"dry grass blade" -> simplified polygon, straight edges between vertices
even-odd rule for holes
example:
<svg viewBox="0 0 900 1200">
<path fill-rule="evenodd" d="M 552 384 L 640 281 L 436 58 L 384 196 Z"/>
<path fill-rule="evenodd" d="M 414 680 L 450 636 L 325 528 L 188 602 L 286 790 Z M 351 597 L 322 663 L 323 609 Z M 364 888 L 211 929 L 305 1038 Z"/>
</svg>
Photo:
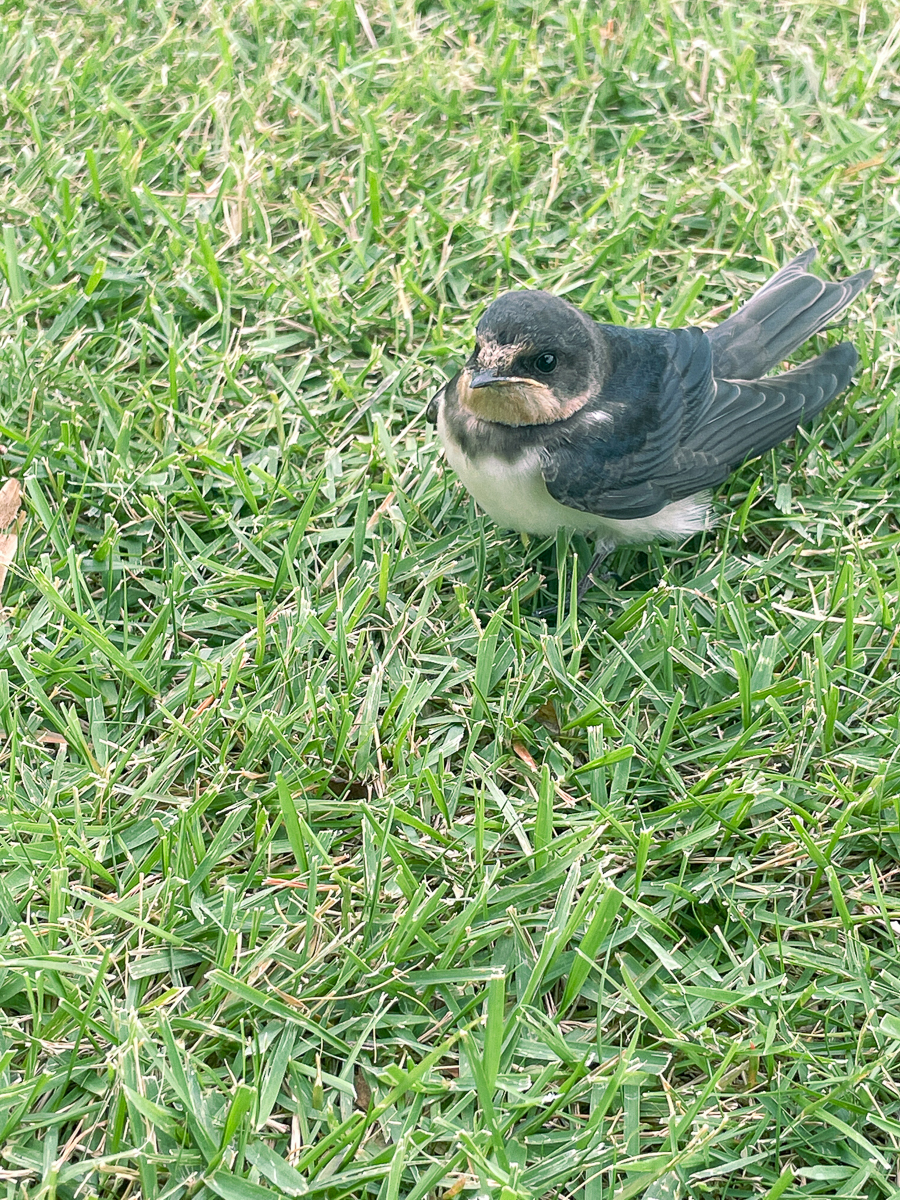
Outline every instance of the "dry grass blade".
<svg viewBox="0 0 900 1200">
<path fill-rule="evenodd" d="M 18 524 L 21 504 L 21 489 L 18 479 L 12 477 L 0 489 L 0 594 L 3 589 L 9 568 L 15 557 L 18 545 L 18 529 L 14 532 L 7 532 L 14 523 Z"/>
</svg>

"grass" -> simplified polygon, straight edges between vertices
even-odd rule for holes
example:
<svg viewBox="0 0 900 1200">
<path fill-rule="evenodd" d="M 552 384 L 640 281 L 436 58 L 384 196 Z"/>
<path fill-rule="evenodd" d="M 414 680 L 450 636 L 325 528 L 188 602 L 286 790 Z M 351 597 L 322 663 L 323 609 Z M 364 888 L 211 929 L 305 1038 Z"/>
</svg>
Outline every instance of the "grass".
<svg viewBox="0 0 900 1200">
<path fill-rule="evenodd" d="M 480 4 L 270 0 L 220 5 L 30 1 L 3 8 L 0 168 L 0 468 L 22 481 L 27 509 L 0 625 L 0 1173 L 8 1197 L 439 1198 L 895 1197 L 900 1189 L 900 760 L 897 272 L 900 261 L 900 24 L 893 3 Z M 718 494 L 719 528 L 681 547 L 619 551 L 616 573 L 575 611 L 567 600 L 582 542 L 530 543 L 494 529 L 443 466 L 423 405 L 468 349 L 483 304 L 508 285 L 546 286 L 614 323 L 704 323 L 813 241 L 828 272 L 881 267 L 846 328 L 863 356 L 857 384 L 811 431 L 737 473 Z"/>
</svg>

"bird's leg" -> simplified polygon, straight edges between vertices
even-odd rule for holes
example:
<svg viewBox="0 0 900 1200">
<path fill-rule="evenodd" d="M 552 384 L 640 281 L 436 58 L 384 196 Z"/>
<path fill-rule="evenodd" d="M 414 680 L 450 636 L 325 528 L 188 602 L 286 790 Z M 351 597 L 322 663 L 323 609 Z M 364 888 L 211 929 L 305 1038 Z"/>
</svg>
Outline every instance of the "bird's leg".
<svg viewBox="0 0 900 1200">
<path fill-rule="evenodd" d="M 579 583 L 577 591 L 577 601 L 580 603 L 590 586 L 593 574 L 615 548 L 618 543 L 612 540 L 601 539 L 595 545 L 595 552 L 586 572 Z M 549 605 L 536 610 L 533 615 L 539 618 L 550 616 L 557 612 L 557 605 Z"/>
<path fill-rule="evenodd" d="M 595 546 L 595 552 L 586 572 L 579 584 L 577 594 L 578 601 L 581 601 L 589 588 L 593 579 L 594 573 L 602 564 L 616 546 L 615 540 L 599 539 Z"/>
</svg>

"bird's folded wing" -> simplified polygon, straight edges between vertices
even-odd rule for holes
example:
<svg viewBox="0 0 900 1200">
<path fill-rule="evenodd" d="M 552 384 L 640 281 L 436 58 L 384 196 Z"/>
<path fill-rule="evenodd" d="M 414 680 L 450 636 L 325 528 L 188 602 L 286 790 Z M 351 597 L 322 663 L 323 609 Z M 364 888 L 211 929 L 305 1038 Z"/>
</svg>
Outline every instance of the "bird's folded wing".
<svg viewBox="0 0 900 1200">
<path fill-rule="evenodd" d="M 550 494 L 560 503 L 579 510 L 619 519 L 631 519 L 654 514 L 669 501 L 661 481 L 670 478 L 676 465 L 676 455 L 685 438 L 704 424 L 717 396 L 711 370 L 711 350 L 704 333 L 697 329 L 666 331 L 666 354 L 659 356 L 657 367 L 647 374 L 654 355 L 636 338 L 624 355 L 620 353 L 614 373 L 605 381 L 602 395 L 569 422 L 569 435 L 548 449 L 543 473 Z"/>
<path fill-rule="evenodd" d="M 842 343 L 804 366 L 775 378 L 749 382 L 714 380 L 711 375 L 709 341 L 697 330 L 678 330 L 655 398 L 646 402 L 644 433 L 638 445 L 627 445 L 616 433 L 626 418 L 616 404 L 609 406 L 609 420 L 551 450 L 544 474 L 549 493 L 563 505 L 613 519 L 637 519 L 652 515 L 668 504 L 718 484 L 746 459 L 762 454 L 790 436 L 802 419 L 812 417 L 839 391 L 846 387 L 858 359 L 854 348 Z M 634 425 L 632 412 L 626 424 Z"/>
</svg>

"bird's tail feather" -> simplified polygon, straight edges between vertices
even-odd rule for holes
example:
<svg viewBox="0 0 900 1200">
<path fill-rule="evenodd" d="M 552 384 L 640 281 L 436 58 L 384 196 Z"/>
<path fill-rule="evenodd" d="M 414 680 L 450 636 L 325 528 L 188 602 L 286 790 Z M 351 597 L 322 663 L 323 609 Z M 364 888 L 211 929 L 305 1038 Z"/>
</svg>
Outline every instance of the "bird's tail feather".
<svg viewBox="0 0 900 1200">
<path fill-rule="evenodd" d="M 718 379 L 758 380 L 840 313 L 872 279 L 873 270 L 863 270 L 844 280 L 830 283 L 810 274 L 808 269 L 816 254 L 814 246 L 799 255 L 779 271 L 732 316 L 706 334 L 713 348 L 713 373 Z"/>
<path fill-rule="evenodd" d="M 805 423 L 818 414 L 836 396 L 848 388 L 859 361 L 859 356 L 854 346 L 847 342 L 842 342 L 831 347 L 821 355 L 799 366 L 772 378 L 760 381 L 783 390 L 791 390 L 803 395 L 803 408 L 799 423 Z"/>
</svg>

